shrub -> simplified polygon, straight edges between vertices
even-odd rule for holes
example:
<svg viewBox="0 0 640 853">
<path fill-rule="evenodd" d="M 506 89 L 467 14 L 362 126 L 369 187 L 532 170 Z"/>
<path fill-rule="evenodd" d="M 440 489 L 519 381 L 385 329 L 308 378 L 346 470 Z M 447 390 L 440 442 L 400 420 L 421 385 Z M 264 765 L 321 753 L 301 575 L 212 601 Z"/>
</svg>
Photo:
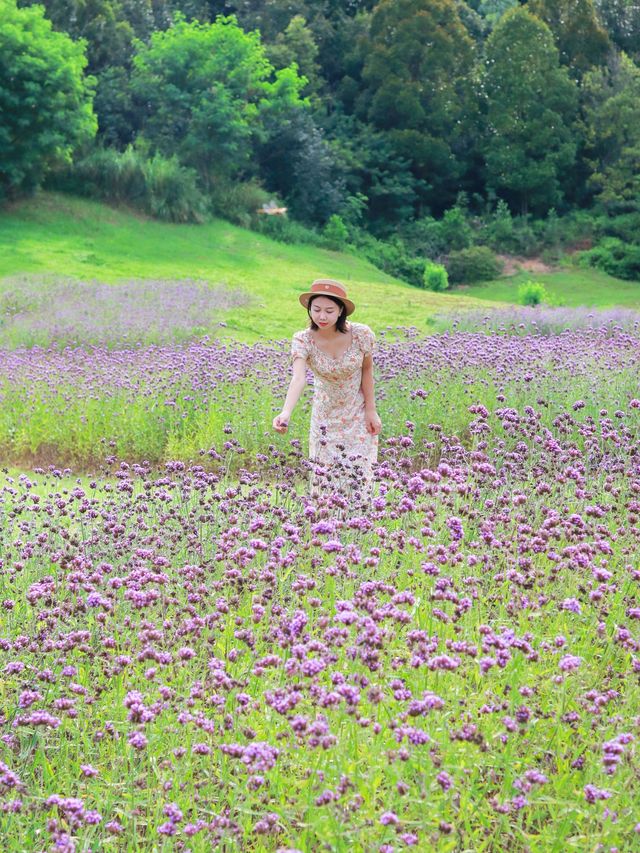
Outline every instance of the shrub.
<svg viewBox="0 0 640 853">
<path fill-rule="evenodd" d="M 437 220 L 429 215 L 402 225 L 402 235 L 414 253 L 423 257 L 436 258 L 446 254 L 450 248 L 447 244 L 442 226 L 442 220 Z"/>
<path fill-rule="evenodd" d="M 47 183 L 53 188 L 114 203 L 124 203 L 160 219 L 176 222 L 202 222 L 206 208 L 206 199 L 197 187 L 196 172 L 181 165 L 175 156 L 168 158 L 156 154 L 151 160 L 130 146 L 123 153 L 111 149 L 96 149 L 76 162 L 55 173 Z"/>
<path fill-rule="evenodd" d="M 549 303 L 550 297 L 542 283 L 529 280 L 521 284 L 518 289 L 518 299 L 520 304 L 530 306 L 536 306 L 543 302 Z"/>
<path fill-rule="evenodd" d="M 468 220 L 464 210 L 457 205 L 445 212 L 442 218 L 437 220 L 431 216 L 426 216 L 406 224 L 402 227 L 402 235 L 406 240 L 412 251 L 419 255 L 432 258 L 444 255 L 451 251 L 467 248 L 472 245 L 474 236 L 472 227 Z"/>
<path fill-rule="evenodd" d="M 628 280 L 640 280 L 640 245 L 627 243 L 615 237 L 607 237 L 592 249 L 582 253 L 580 262 L 603 270 L 613 276 Z"/>
<path fill-rule="evenodd" d="M 614 216 L 602 216 L 597 221 L 597 234 L 601 237 L 607 236 L 616 237 L 624 242 L 631 243 L 638 243 L 640 240 L 640 212 L 631 212 Z"/>
<path fill-rule="evenodd" d="M 457 205 L 445 212 L 441 221 L 441 235 L 447 250 L 452 251 L 460 250 L 470 247 L 473 241 L 473 231 L 467 219 L 465 212 L 460 206 Z"/>
<path fill-rule="evenodd" d="M 339 249 L 343 248 L 347 245 L 349 235 L 348 228 L 340 215 L 333 214 L 329 219 L 323 229 L 323 236 L 329 248 Z"/>
<path fill-rule="evenodd" d="M 446 268 L 442 265 L 427 261 L 424 270 L 424 285 L 426 289 L 436 292 L 441 292 L 447 289 L 449 284 Z"/>
<path fill-rule="evenodd" d="M 289 244 L 296 243 L 304 243 L 317 246 L 324 246 L 324 238 L 313 229 L 283 215 L 284 216 L 264 216 L 257 216 L 254 230 L 280 242 Z"/>
<path fill-rule="evenodd" d="M 255 227 L 259 219 L 274 218 L 259 215 L 257 211 L 265 204 L 273 200 L 273 196 L 269 193 L 257 182 L 252 180 L 244 182 L 217 181 L 209 192 L 210 211 L 216 215 L 242 227 L 248 228 Z"/>
<path fill-rule="evenodd" d="M 359 231 L 354 236 L 354 241 L 358 254 L 365 258 L 378 268 L 417 287 L 424 287 L 424 259 L 412 255 L 402 240 L 397 237 L 390 241 L 384 241 L 376 238 L 364 231 Z"/>
<path fill-rule="evenodd" d="M 447 262 L 448 277 L 451 282 L 474 282 L 494 279 L 502 273 L 503 266 L 501 262 L 487 246 L 475 246 L 450 253 Z"/>
<path fill-rule="evenodd" d="M 495 212 L 484 222 L 483 238 L 487 245 L 496 251 L 507 251 L 511 249 L 513 245 L 514 221 L 508 205 L 504 200 L 500 199 L 497 204 Z"/>
<path fill-rule="evenodd" d="M 181 165 L 175 155 L 168 159 L 156 153 L 153 158 L 143 163 L 143 172 L 145 183 L 145 192 L 144 207 L 146 212 L 159 219 L 176 223 L 203 222 L 207 202 L 197 186 L 197 179 L 195 171 Z"/>
</svg>

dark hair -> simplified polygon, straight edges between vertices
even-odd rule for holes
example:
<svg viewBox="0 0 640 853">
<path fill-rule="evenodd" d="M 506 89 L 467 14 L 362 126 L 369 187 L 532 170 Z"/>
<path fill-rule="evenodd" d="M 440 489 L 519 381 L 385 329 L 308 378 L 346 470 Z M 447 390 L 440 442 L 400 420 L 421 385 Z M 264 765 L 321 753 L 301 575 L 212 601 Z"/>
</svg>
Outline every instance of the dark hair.
<svg viewBox="0 0 640 853">
<path fill-rule="evenodd" d="M 307 307 L 307 311 L 310 319 L 310 328 L 313 330 L 318 330 L 318 326 L 311 317 L 311 306 L 314 299 L 318 296 L 324 296 L 332 301 L 337 305 L 343 309 L 336 322 L 336 328 L 339 332 L 346 333 L 346 320 L 347 316 L 346 311 L 346 307 L 340 299 L 328 294 L 320 293 L 310 297 Z"/>
</svg>

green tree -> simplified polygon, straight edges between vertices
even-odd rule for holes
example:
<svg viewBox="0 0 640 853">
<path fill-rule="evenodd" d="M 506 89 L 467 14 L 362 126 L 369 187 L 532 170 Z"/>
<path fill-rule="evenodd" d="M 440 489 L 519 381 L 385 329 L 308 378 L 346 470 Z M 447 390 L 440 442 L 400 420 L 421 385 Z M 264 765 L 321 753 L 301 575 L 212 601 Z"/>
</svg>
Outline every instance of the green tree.
<svg viewBox="0 0 640 853">
<path fill-rule="evenodd" d="M 599 201 L 612 213 L 616 213 L 640 209 L 640 70 L 625 53 L 612 55 L 607 67 L 592 70 L 584 78 L 582 88 L 585 146 L 588 163 L 592 172 L 589 182 Z"/>
<path fill-rule="evenodd" d="M 577 88 L 559 62 L 558 52 L 549 27 L 523 8 L 515 8 L 506 13 L 496 26 L 487 41 L 483 84 L 486 101 L 487 125 L 483 147 L 489 188 L 504 196 L 524 214 L 529 210 L 542 214 L 550 208 L 559 204 L 562 198 L 562 174 L 571 168 L 575 160 L 576 144 L 572 134 L 572 127 L 577 105 Z"/>
<path fill-rule="evenodd" d="M 133 43 L 134 31 L 124 12 L 120 0 L 37 0 L 45 8 L 47 16 L 56 30 L 65 32 L 75 40 L 83 38 L 87 43 L 88 72 L 96 74 L 106 67 L 127 64 L 133 52 Z M 150 0 L 138 0 L 137 8 L 150 6 Z M 25 6 L 35 4 L 36 0 L 24 0 L 19 4 Z"/>
<path fill-rule="evenodd" d="M 134 36 L 147 41 L 155 28 L 167 28 L 172 20 L 169 13 L 168 0 L 19 0 L 19 4 L 25 6 L 37 3 L 43 5 L 54 29 L 65 32 L 75 40 L 84 39 L 87 46 L 88 72 L 96 76 L 96 90 L 94 108 L 98 121 L 98 133 L 102 143 L 123 149 L 132 142 L 139 128 L 137 117 L 138 110 L 132 99 L 130 82 L 131 62 L 134 51 Z"/>
<path fill-rule="evenodd" d="M 424 201 L 445 208 L 458 187 L 466 166 L 474 130 L 474 100 L 470 80 L 474 57 L 474 45 L 461 21 L 455 0 L 382 0 L 373 11 L 369 36 L 361 46 L 364 57 L 362 94 L 355 105 L 360 116 L 388 135 L 399 156 L 410 161 L 413 173 L 429 188 Z"/>
<path fill-rule="evenodd" d="M 624 51 L 636 61 L 640 58 L 640 4 L 635 0 L 595 0 L 595 5 L 601 21 L 613 43 L 619 48 Z"/>
<path fill-rule="evenodd" d="M 604 62 L 611 47 L 610 41 L 600 22 L 592 0 L 528 0 L 529 11 L 547 23 L 554 35 L 560 54 L 560 61 L 572 69 L 574 76 L 578 79 L 590 68 Z"/>
<path fill-rule="evenodd" d="M 325 223 L 333 214 L 337 214 L 343 203 L 344 193 L 342 170 L 338 158 L 307 110 L 296 107 L 286 112 L 279 111 L 275 120 L 267 123 L 268 136 L 256 149 L 257 161 L 260 167 L 260 174 L 268 188 L 285 198 L 290 209 L 296 218 L 315 224 Z"/>
<path fill-rule="evenodd" d="M 519 5 L 519 0 L 481 0 L 478 5 L 478 10 L 479 14 L 486 18 L 492 26 L 495 25 L 504 13 L 515 6 Z"/>
<path fill-rule="evenodd" d="M 317 60 L 319 50 L 312 32 L 303 16 L 297 15 L 292 18 L 284 31 L 278 34 L 274 43 L 265 46 L 266 52 L 272 64 L 276 67 L 286 67 L 295 63 L 300 74 L 306 78 L 307 82 L 304 91 L 305 95 L 318 95 L 321 86 L 321 82 L 319 74 L 320 70 Z"/>
<path fill-rule="evenodd" d="M 214 24 L 188 23 L 178 16 L 172 28 L 165 32 L 154 32 L 149 45 L 138 43 L 132 79 L 133 92 L 145 106 L 142 135 L 154 149 L 168 155 L 176 152 L 183 163 L 197 169 L 205 190 L 218 178 L 232 178 L 250 169 L 252 146 L 266 136 L 266 124 L 273 126 L 281 115 L 300 104 L 299 92 L 305 81 L 290 67 L 275 72 L 266 55 L 258 33 L 244 33 L 234 17 L 218 18 Z"/>
<path fill-rule="evenodd" d="M 83 76 L 87 62 L 83 43 L 73 41 L 66 34 L 55 32 L 42 7 L 17 8 L 15 0 L 0 0 L 0 154 L 0 196 L 6 196 L 37 187 L 48 170 L 53 166 L 69 161 L 74 148 L 96 135 L 96 121 L 92 109 L 93 79 Z"/>
</svg>

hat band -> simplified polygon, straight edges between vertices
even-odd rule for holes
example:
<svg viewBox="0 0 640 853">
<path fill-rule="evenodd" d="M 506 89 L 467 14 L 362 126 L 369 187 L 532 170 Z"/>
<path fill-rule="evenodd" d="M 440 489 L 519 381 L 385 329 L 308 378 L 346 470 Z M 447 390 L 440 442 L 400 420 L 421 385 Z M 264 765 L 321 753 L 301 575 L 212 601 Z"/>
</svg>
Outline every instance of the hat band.
<svg viewBox="0 0 640 853">
<path fill-rule="evenodd" d="M 331 284 L 314 284 L 311 289 L 314 294 L 319 294 L 330 293 L 342 299 L 347 298 L 346 293 L 343 289 Z"/>
</svg>

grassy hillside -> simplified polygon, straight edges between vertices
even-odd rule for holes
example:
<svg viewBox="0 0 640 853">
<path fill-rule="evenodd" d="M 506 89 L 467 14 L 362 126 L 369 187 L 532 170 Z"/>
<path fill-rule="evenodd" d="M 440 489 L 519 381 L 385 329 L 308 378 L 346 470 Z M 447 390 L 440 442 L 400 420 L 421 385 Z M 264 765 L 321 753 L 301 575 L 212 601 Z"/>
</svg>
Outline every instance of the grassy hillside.
<svg viewBox="0 0 640 853">
<path fill-rule="evenodd" d="M 165 224 L 96 203 L 57 194 L 45 193 L 0 212 L 0 289 L 3 277 L 24 273 L 56 274 L 110 282 L 132 278 L 175 279 L 202 279 L 251 292 L 254 301 L 247 307 L 222 315 L 228 326 L 222 332 L 242 341 L 286 338 L 307 319 L 297 297 L 317 277 L 333 277 L 345 282 L 357 306 L 356 319 L 380 330 L 387 326 L 410 325 L 426 331 L 433 313 L 489 304 L 467 296 L 443 295 L 422 291 L 397 280 L 352 255 L 301 245 L 288 246 L 220 220 L 200 226 Z"/>
<path fill-rule="evenodd" d="M 480 299 L 512 303 L 518 303 L 518 287 L 524 282 L 532 280 L 542 282 L 555 304 L 571 307 L 584 306 L 601 308 L 619 306 L 634 308 L 640 307 L 640 282 L 621 280 L 599 270 L 566 265 L 549 272 L 529 272 L 525 271 L 493 281 L 453 288 L 451 294 L 472 296 Z"/>
</svg>

